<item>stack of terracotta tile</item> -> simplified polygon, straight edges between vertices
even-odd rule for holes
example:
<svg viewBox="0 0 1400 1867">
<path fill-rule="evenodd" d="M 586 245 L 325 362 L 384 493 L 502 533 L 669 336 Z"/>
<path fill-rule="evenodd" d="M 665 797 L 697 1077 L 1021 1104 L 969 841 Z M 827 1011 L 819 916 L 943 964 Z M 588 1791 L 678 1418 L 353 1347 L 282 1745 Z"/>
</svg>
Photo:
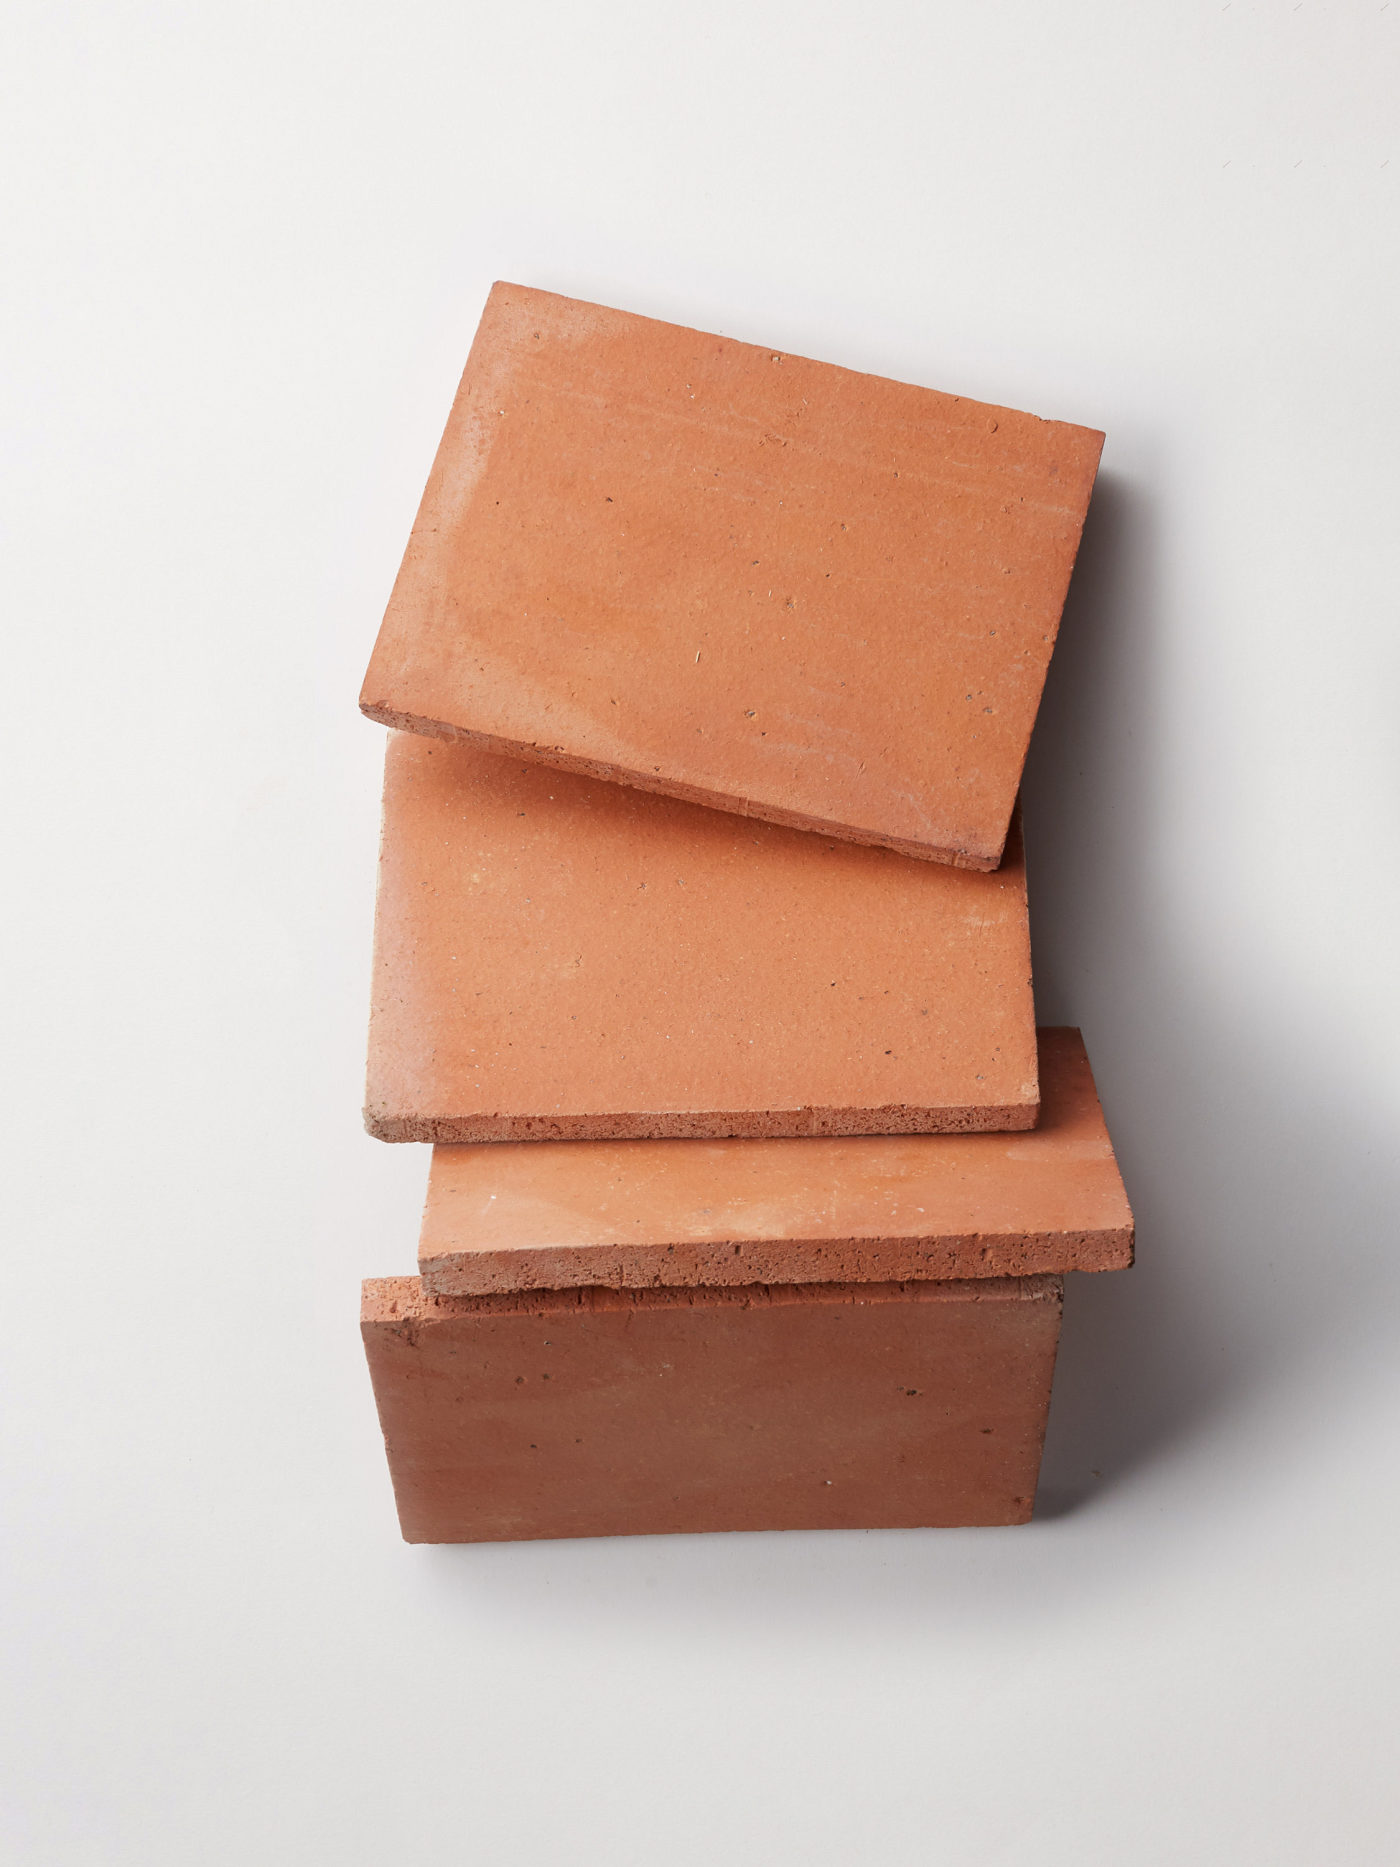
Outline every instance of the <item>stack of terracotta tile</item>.
<svg viewBox="0 0 1400 1867">
<path fill-rule="evenodd" d="M 381 1139 L 435 1144 L 416 1276 L 367 1283 L 362 1322 L 404 1536 L 431 1542 L 685 1530 L 1016 1523 L 1032 1513 L 1066 1273 L 1128 1264 L 1132 1224 L 1078 1033 L 1035 1029 L 1017 787 L 1099 456 L 1099 434 L 509 285 L 489 299 L 370 666 L 361 706 L 389 727 L 366 1121 Z"/>
</svg>

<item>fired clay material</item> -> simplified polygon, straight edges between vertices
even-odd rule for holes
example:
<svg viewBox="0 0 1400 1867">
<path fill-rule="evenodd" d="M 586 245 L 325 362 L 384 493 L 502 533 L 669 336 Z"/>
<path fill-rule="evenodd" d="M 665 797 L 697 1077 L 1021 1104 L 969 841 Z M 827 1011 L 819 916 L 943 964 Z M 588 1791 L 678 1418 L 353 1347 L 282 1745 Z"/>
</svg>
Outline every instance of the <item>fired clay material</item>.
<svg viewBox="0 0 1400 1867">
<path fill-rule="evenodd" d="M 617 1288 L 996 1277 L 1123 1268 L 1132 1262 L 1133 1222 L 1078 1031 L 1048 1028 L 1040 1032 L 1041 1120 L 1032 1133 L 771 1140 L 572 1142 L 437 1147 L 434 1151 L 418 1259 L 425 1292 L 446 1295 L 597 1285 Z"/>
<path fill-rule="evenodd" d="M 405 1540 L 442 1543 L 670 1532 L 1013 1524 L 1031 1516 L 1060 1322 L 1060 1278 L 967 1282 L 565 1292 L 433 1299 L 414 1278 L 375 1279 L 364 1286 L 362 1329 Z"/>
<path fill-rule="evenodd" d="M 771 820 L 980 870 L 999 862 L 1102 444 L 1100 433 L 512 285 L 496 285 L 485 310 L 368 671 L 360 703 L 371 718 Z"/>
<path fill-rule="evenodd" d="M 788 829 L 428 738 L 394 734 L 388 743 L 366 1122 L 382 1139 L 441 1142 L 896 1133 L 1027 1129 L 1036 1122 L 1038 1091 L 1023 864 L 1017 843 L 998 872 L 980 875 Z"/>
</svg>

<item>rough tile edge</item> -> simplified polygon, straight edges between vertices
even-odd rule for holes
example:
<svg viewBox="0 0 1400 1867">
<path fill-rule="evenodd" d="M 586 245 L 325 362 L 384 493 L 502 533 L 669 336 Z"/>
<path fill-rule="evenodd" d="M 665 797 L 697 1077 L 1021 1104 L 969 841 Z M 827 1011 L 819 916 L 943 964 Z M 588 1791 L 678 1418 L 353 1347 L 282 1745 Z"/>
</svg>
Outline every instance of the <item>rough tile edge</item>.
<svg viewBox="0 0 1400 1867">
<path fill-rule="evenodd" d="M 863 1305 L 891 1302 L 1063 1302 L 1063 1277 L 1054 1273 L 1024 1277 L 863 1283 L 750 1284 L 739 1286 L 671 1286 L 641 1289 L 615 1289 L 592 1285 L 563 1289 L 441 1297 L 426 1291 L 417 1275 L 364 1279 L 361 1288 L 361 1328 L 410 1331 L 424 1324 L 477 1315 L 555 1315 L 651 1309 L 722 1307 L 756 1308 L 808 1303 Z"/>
<path fill-rule="evenodd" d="M 468 1539 L 447 1540 L 414 1533 L 399 1520 L 402 1542 L 411 1547 L 470 1548 L 475 1546 L 551 1542 L 587 1542 L 661 1536 L 769 1536 L 776 1535 L 876 1533 L 963 1530 L 1005 1531 L 1032 1522 L 1034 1498 L 1017 1507 L 1014 1514 L 968 1518 L 958 1516 L 929 1521 L 869 1522 L 834 1524 L 827 1521 L 796 1522 L 761 1526 L 748 1525 L 677 1528 L 620 1527 L 612 1524 L 566 1530 L 478 1530 Z"/>
<path fill-rule="evenodd" d="M 425 1294 L 441 1296 L 504 1294 L 602 1285 L 625 1290 L 690 1287 L 740 1287 L 754 1285 L 756 1268 L 769 1273 L 775 1258 L 790 1266 L 794 1285 L 841 1283 L 975 1282 L 1081 1272 L 1093 1275 L 1127 1268 L 1133 1263 L 1134 1237 L 1132 1225 L 1066 1233 L 971 1234 L 923 1239 L 905 1237 L 877 1238 L 683 1241 L 692 1274 L 676 1276 L 673 1244 L 512 1248 L 488 1252 L 447 1250 L 419 1257 L 419 1273 Z"/>
<path fill-rule="evenodd" d="M 446 1145 L 538 1140 L 581 1141 L 669 1139 L 704 1140 L 1026 1132 L 1036 1128 L 1041 1107 L 1037 1101 L 989 1106 L 917 1109 L 905 1105 L 876 1109 L 802 1109 L 771 1111 L 672 1111 L 540 1117 L 491 1114 L 448 1116 L 402 1116 L 366 1107 L 364 1126 L 372 1137 L 390 1143 L 413 1142 Z"/>
<path fill-rule="evenodd" d="M 362 693 L 358 706 L 368 718 L 393 729 L 448 741 L 468 743 L 488 753 L 521 758 L 570 773 L 667 796 L 685 802 L 863 846 L 887 848 L 905 856 L 981 873 L 993 872 L 1000 867 L 1005 852 L 1010 815 L 996 850 L 946 847 L 881 836 L 870 830 L 764 805 L 737 795 L 664 780 L 659 776 L 571 754 L 559 748 L 508 739 L 395 709 Z"/>
</svg>

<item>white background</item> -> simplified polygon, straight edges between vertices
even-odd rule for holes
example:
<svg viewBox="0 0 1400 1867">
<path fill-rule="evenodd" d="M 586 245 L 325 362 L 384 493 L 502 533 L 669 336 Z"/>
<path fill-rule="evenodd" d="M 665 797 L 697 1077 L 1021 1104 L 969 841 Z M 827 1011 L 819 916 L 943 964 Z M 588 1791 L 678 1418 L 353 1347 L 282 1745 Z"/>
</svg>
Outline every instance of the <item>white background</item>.
<svg viewBox="0 0 1400 1867">
<path fill-rule="evenodd" d="M 1397 1433 L 1397 462 L 1400 5 L 1138 0 L 432 4 L 43 4 L 12 5 L 5 31 L 5 516 L 6 1107 L 4 1837 L 22 1867 L 379 1867 L 695 1867 L 787 1864 L 1345 1867 L 1400 1859 Z M 1107 429 L 1109 446 L 1027 781 L 1040 1015 L 1083 1025 L 1141 1224 L 1136 1271 L 1072 1283 L 1039 1521 L 1023 1531 L 748 1536 L 434 1549 L 400 1544 L 356 1331 L 358 1278 L 411 1270 L 426 1159 L 358 1128 L 382 733 L 356 714 L 357 686 L 486 289 L 499 276 Z"/>
</svg>

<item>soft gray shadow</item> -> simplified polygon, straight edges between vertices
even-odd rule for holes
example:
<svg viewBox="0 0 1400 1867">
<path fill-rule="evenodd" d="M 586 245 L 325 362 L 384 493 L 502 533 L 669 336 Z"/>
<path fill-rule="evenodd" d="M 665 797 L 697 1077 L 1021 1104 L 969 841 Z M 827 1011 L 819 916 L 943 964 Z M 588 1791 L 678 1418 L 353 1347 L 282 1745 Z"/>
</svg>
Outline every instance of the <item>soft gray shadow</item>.
<svg viewBox="0 0 1400 1867">
<path fill-rule="evenodd" d="M 1071 1278 L 1037 1515 L 1060 1516 L 1253 1406 L 1271 1384 L 1335 1386 L 1386 1348 L 1376 1327 L 1395 1281 L 1387 1245 L 1400 1190 L 1391 1138 L 1378 1134 L 1332 1033 L 1306 1029 L 1306 1008 L 1261 1007 L 1247 980 L 1225 1001 L 1189 940 L 1210 941 L 1213 930 L 1171 912 L 1159 857 L 1169 780 L 1162 673 L 1169 625 L 1151 500 L 1139 486 L 1107 477 L 1096 491 L 1026 772 L 1024 791 L 1038 1018 L 1082 1027 L 1138 1224 L 1138 1263 L 1129 1273 Z M 1228 746 L 1216 775 L 1229 784 Z"/>
</svg>

